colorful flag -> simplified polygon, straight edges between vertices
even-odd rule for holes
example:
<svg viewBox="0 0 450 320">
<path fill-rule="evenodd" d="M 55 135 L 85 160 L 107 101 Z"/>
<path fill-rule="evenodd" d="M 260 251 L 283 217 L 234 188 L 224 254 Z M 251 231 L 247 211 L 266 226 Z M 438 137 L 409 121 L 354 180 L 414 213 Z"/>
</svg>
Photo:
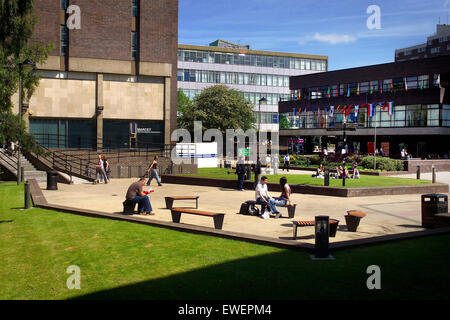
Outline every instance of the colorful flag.
<svg viewBox="0 0 450 320">
<path fill-rule="evenodd" d="M 390 90 L 391 91 L 393 91 L 393 79 L 391 79 Z"/>
<path fill-rule="evenodd" d="M 368 104 L 368 113 L 369 117 L 371 117 L 375 116 L 375 109 L 374 104 Z"/>
<path fill-rule="evenodd" d="M 394 107 L 393 102 L 386 103 L 388 104 L 388 113 L 390 117 L 392 115 L 394 110 L 393 109 Z"/>
<path fill-rule="evenodd" d="M 345 116 L 348 117 L 350 113 L 352 106 L 353 105 L 349 105 L 347 108 L 347 110 Z"/>
<path fill-rule="evenodd" d="M 438 88 L 443 88 L 441 86 L 440 75 L 439 73 L 437 80 L 437 85 L 440 87 Z"/>
<path fill-rule="evenodd" d="M 295 107 L 293 110 L 293 116 L 296 116 L 297 114 L 297 110 Z"/>
<path fill-rule="evenodd" d="M 386 105 L 386 103 L 384 103 L 380 106 L 382 106 L 382 110 L 385 111 Z"/>
<path fill-rule="evenodd" d="M 357 118 L 358 117 L 359 109 L 359 105 L 356 105 L 355 108 L 355 117 Z"/>
<path fill-rule="evenodd" d="M 370 81 L 370 94 L 373 94 L 373 88 L 372 81 Z"/>
<path fill-rule="evenodd" d="M 333 117 L 334 115 L 334 109 L 335 107 L 334 106 L 330 106 L 330 117 Z"/>
<path fill-rule="evenodd" d="M 346 110 L 347 106 L 344 106 L 341 111 L 341 114 L 344 114 Z"/>
<path fill-rule="evenodd" d="M 358 82 L 357 89 L 357 95 L 360 95 L 360 85 Z"/>
<path fill-rule="evenodd" d="M 306 113 L 307 112 L 307 108 L 305 107 L 304 109 L 304 113 Z"/>
<path fill-rule="evenodd" d="M 348 85 L 347 97 L 350 97 L 350 85 Z"/>
<path fill-rule="evenodd" d="M 298 100 L 301 100 L 301 90 L 299 90 L 298 93 Z"/>
<path fill-rule="evenodd" d="M 408 91 L 407 79 L 405 76 L 404 81 L 405 92 L 406 91 Z"/>
<path fill-rule="evenodd" d="M 383 82 L 381 79 L 380 84 L 380 93 L 383 93 Z"/>
<path fill-rule="evenodd" d="M 331 90 L 329 86 L 328 88 L 328 98 L 332 97 L 331 96 Z"/>
<path fill-rule="evenodd" d="M 336 107 L 336 112 L 338 112 L 341 106 L 339 104 L 337 108 Z"/>
<path fill-rule="evenodd" d="M 318 109 L 318 116 L 321 116 L 321 110 L 319 106 Z"/>
</svg>

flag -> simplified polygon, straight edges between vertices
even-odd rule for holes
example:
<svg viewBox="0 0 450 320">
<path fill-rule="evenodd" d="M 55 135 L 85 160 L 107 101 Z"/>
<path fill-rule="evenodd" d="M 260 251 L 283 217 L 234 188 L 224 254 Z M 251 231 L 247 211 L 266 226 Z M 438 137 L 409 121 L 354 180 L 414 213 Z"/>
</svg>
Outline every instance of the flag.
<svg viewBox="0 0 450 320">
<path fill-rule="evenodd" d="M 313 108 L 310 110 L 314 113 L 315 112 L 315 108 Z"/>
<path fill-rule="evenodd" d="M 341 106 L 339 104 L 337 108 L 336 107 L 336 112 L 338 112 Z"/>
<path fill-rule="evenodd" d="M 348 85 L 347 97 L 350 97 L 350 85 Z"/>
<path fill-rule="evenodd" d="M 380 84 L 380 93 L 383 93 L 383 82 L 381 79 Z"/>
<path fill-rule="evenodd" d="M 352 106 L 353 105 L 349 105 L 347 108 L 347 110 L 345 116 L 348 117 L 350 113 Z"/>
<path fill-rule="evenodd" d="M 440 75 L 439 73 L 437 80 L 437 85 L 440 87 L 438 88 L 442 88 L 441 85 L 440 79 Z"/>
<path fill-rule="evenodd" d="M 328 108 L 326 107 L 325 106 L 324 110 L 325 116 L 328 112 Z"/>
<path fill-rule="evenodd" d="M 393 109 L 394 107 L 393 102 L 389 102 L 388 104 L 387 102 L 388 108 L 388 113 L 390 117 L 393 113 Z"/>
<path fill-rule="evenodd" d="M 358 82 L 357 89 L 357 95 L 360 95 L 360 85 Z"/>
<path fill-rule="evenodd" d="M 299 90 L 298 93 L 298 100 L 301 100 L 301 90 Z"/>
<path fill-rule="evenodd" d="M 332 97 L 331 96 L 331 90 L 329 86 L 328 88 L 328 98 Z"/>
<path fill-rule="evenodd" d="M 318 109 L 318 116 L 321 116 L 321 110 L 319 106 Z"/>
<path fill-rule="evenodd" d="M 425 89 L 424 88 L 424 80 L 422 79 L 420 87 L 421 90 Z"/>
<path fill-rule="evenodd" d="M 368 113 L 369 117 L 371 117 L 375 116 L 375 109 L 374 104 L 368 104 Z"/>
<path fill-rule="evenodd" d="M 293 116 L 296 116 L 297 114 L 297 110 L 295 107 L 293 110 Z"/>
<path fill-rule="evenodd" d="M 406 91 L 408 91 L 407 79 L 405 76 L 404 81 L 405 92 Z"/>
<path fill-rule="evenodd" d="M 359 109 L 359 105 L 356 105 L 355 108 L 355 117 L 357 118 L 358 117 Z"/>
<path fill-rule="evenodd" d="M 341 111 L 341 114 L 344 114 L 346 110 L 347 106 L 344 106 Z"/>
<path fill-rule="evenodd" d="M 370 81 L 370 94 L 373 94 L 373 88 L 372 81 Z"/>
<path fill-rule="evenodd" d="M 391 79 L 390 90 L 391 92 L 393 89 L 393 79 Z"/>
<path fill-rule="evenodd" d="M 307 111 L 306 106 L 304 109 L 304 113 L 308 112 Z"/>
<path fill-rule="evenodd" d="M 386 103 L 383 103 L 382 106 L 382 110 L 385 111 L 386 105 Z"/>
<path fill-rule="evenodd" d="M 333 117 L 334 115 L 334 109 L 335 107 L 334 106 L 330 106 L 330 117 Z"/>
</svg>

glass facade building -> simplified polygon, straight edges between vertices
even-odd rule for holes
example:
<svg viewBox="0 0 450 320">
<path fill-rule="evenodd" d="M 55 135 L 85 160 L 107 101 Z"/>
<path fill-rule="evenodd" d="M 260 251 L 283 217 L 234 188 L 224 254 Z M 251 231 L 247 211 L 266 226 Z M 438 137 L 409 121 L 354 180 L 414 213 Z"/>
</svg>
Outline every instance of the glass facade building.
<svg viewBox="0 0 450 320">
<path fill-rule="evenodd" d="M 255 105 L 254 111 L 257 121 L 261 120 L 261 131 L 279 131 L 278 101 L 289 99 L 291 92 L 289 88 L 289 76 L 314 73 L 327 71 L 328 60 L 327 56 L 313 56 L 289 53 L 250 50 L 249 45 L 237 45 L 220 39 L 207 46 L 201 46 L 179 45 L 178 54 L 178 87 L 191 99 L 208 87 L 217 84 L 226 85 L 241 92 L 248 101 Z M 259 102 L 261 98 L 267 99 L 267 104 L 259 108 Z"/>
</svg>

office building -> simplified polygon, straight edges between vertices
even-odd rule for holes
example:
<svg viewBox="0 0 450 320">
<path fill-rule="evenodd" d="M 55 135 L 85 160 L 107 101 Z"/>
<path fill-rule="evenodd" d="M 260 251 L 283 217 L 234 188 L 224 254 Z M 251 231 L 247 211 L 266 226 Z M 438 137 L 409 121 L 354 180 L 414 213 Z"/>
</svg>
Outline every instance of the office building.
<svg viewBox="0 0 450 320">
<path fill-rule="evenodd" d="M 251 50 L 249 45 L 240 45 L 219 39 L 208 46 L 187 45 L 179 44 L 178 49 L 178 88 L 183 90 L 191 99 L 207 87 L 218 84 L 222 84 L 241 91 L 248 100 L 255 105 L 255 114 L 262 131 L 278 131 L 278 100 L 290 97 L 289 82 L 289 77 L 295 75 L 304 75 L 328 70 L 328 58 L 323 56 Z M 259 106 L 259 101 L 262 97 L 267 99 L 267 104 Z"/>
<path fill-rule="evenodd" d="M 336 152 L 342 149 L 345 122 L 348 149 L 352 152 L 373 153 L 375 136 L 378 149 L 382 147 L 385 153 L 394 157 L 399 156 L 402 146 L 407 146 L 407 150 L 414 156 L 421 157 L 430 154 L 444 156 L 449 153 L 450 125 L 450 55 L 432 58 L 375 65 L 293 77 L 290 78 L 291 97 L 287 101 L 279 102 L 280 121 L 280 146 L 295 153 L 304 147 L 306 153 L 310 153 L 334 146 Z"/>
<path fill-rule="evenodd" d="M 39 18 L 35 28 L 34 41 L 45 44 L 53 42 L 54 48 L 45 64 L 37 66 L 42 76 L 39 86 L 28 103 L 29 107 L 24 114 L 30 130 L 43 145 L 58 148 L 89 148 L 143 146 L 148 144 L 159 146 L 170 143 L 170 134 L 176 127 L 177 91 L 176 76 L 178 29 L 178 0 L 61 0 L 35 0 L 35 13 Z M 66 11 L 69 5 L 78 5 L 81 14 L 80 29 L 68 29 L 67 21 L 72 13 Z M 19 104 L 15 95 L 15 105 Z"/>
</svg>

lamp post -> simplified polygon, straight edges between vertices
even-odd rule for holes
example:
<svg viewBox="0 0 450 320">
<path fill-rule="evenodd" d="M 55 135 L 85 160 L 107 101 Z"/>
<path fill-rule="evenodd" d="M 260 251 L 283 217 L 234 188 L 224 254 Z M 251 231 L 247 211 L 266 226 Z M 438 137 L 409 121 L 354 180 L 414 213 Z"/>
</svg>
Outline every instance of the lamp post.
<svg viewBox="0 0 450 320">
<path fill-rule="evenodd" d="M 347 123 L 345 115 L 344 114 L 343 125 L 343 150 L 345 150 L 345 151 L 343 159 L 343 174 L 342 172 L 343 178 L 343 187 L 345 187 L 345 177 L 346 159 L 347 155 L 346 142 L 346 127 Z"/>
<path fill-rule="evenodd" d="M 21 128 L 22 112 L 23 103 L 22 90 L 22 76 L 23 68 L 27 66 L 31 67 L 35 67 L 35 63 L 28 59 L 25 60 L 19 64 L 19 100 L 18 113 L 19 129 Z M 20 174 L 21 166 L 21 161 L 20 157 L 21 153 L 20 148 L 20 141 L 18 141 L 17 150 L 17 185 L 20 185 L 21 181 L 21 172 Z"/>
<path fill-rule="evenodd" d="M 258 171 L 258 169 L 260 162 L 259 156 L 260 150 L 259 146 L 260 142 L 261 121 L 261 105 L 266 105 L 267 103 L 267 99 L 264 97 L 262 97 L 258 102 L 258 127 L 257 146 L 257 162 L 255 168 L 256 168 L 255 177 L 255 185 L 257 185 L 259 181 L 260 175 L 260 174 Z"/>
</svg>

